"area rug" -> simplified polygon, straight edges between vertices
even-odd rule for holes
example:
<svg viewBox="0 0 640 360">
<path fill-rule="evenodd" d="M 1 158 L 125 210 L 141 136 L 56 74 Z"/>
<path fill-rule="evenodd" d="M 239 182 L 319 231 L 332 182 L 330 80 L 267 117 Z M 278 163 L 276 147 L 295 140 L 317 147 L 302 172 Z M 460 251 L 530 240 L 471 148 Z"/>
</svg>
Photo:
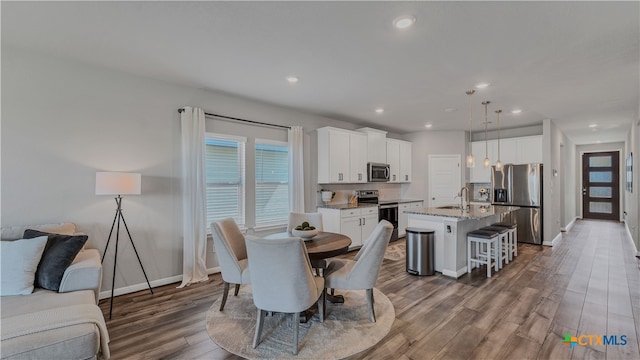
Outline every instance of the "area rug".
<svg viewBox="0 0 640 360">
<path fill-rule="evenodd" d="M 219 312 L 220 298 L 215 302 L 207 312 L 206 321 L 206 329 L 211 339 L 222 348 L 234 354 L 250 359 L 341 359 L 368 349 L 380 341 L 388 334 L 395 319 L 395 310 L 389 299 L 378 290 L 374 289 L 376 324 L 370 321 L 364 291 L 336 291 L 345 297 L 344 305 L 327 303 L 325 322 L 321 324 L 316 314 L 307 324 L 300 324 L 299 333 L 298 356 L 291 354 L 293 334 L 290 324 L 291 315 L 285 314 L 276 314 L 266 317 L 260 343 L 255 350 L 252 346 L 257 312 L 248 286 L 243 286 L 237 297 L 230 295 L 223 311 Z"/>
<path fill-rule="evenodd" d="M 405 260 L 406 256 L 406 244 L 404 240 L 399 240 L 390 244 L 385 252 L 384 258 L 393 261 Z"/>
</svg>

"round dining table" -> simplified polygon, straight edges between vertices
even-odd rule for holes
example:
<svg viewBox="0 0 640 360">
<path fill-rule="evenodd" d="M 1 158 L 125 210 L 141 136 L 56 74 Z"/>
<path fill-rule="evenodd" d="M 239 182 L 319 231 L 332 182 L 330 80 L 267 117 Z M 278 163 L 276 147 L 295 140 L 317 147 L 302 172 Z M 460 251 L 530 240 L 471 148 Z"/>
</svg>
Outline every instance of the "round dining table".
<svg viewBox="0 0 640 360">
<path fill-rule="evenodd" d="M 320 268 L 324 268 L 324 259 L 325 259 L 347 253 L 352 242 L 348 236 L 339 233 L 325 232 L 321 231 L 310 240 L 305 240 L 307 251 L 313 267 Z M 288 232 L 282 232 L 280 233 L 272 234 L 265 237 L 267 239 L 279 239 L 284 238 L 297 237 Z"/>
</svg>

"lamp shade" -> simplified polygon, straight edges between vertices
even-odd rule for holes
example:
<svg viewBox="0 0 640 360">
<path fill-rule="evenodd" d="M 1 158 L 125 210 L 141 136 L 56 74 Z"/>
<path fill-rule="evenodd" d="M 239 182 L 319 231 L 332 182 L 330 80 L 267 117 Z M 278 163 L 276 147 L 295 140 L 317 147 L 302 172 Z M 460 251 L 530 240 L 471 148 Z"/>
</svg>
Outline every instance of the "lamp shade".
<svg viewBox="0 0 640 360">
<path fill-rule="evenodd" d="M 96 182 L 95 191 L 96 195 L 137 195 L 141 194 L 141 173 L 109 172 L 96 172 Z"/>
</svg>

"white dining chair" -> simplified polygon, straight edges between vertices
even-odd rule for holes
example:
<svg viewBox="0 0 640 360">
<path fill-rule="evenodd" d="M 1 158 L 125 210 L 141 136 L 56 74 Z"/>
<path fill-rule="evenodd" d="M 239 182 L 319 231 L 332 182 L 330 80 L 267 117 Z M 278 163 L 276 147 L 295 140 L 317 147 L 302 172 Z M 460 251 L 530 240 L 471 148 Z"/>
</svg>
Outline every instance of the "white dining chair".
<svg viewBox="0 0 640 360">
<path fill-rule="evenodd" d="M 370 318 L 372 322 L 376 322 L 374 307 L 373 289 L 375 285 L 384 256 L 393 231 L 393 225 L 385 220 L 381 220 L 372 233 L 356 255 L 353 260 L 334 258 L 327 261 L 327 265 L 324 272 L 325 282 L 325 288 L 330 289 L 359 290 L 366 290 L 367 301 L 370 314 Z"/>
<path fill-rule="evenodd" d="M 291 233 L 292 229 L 306 221 L 311 225 L 315 227 L 319 231 L 323 231 L 322 213 L 317 212 L 313 213 L 309 213 L 289 212 L 289 219 L 287 227 L 287 232 Z"/>
<path fill-rule="evenodd" d="M 300 312 L 308 309 L 317 301 L 320 321 L 324 322 L 324 278 L 313 275 L 311 266 L 304 241 L 298 238 L 272 239 L 264 239 L 251 237 L 246 239 L 249 267 L 261 270 L 250 273 L 254 303 L 258 310 L 257 314 L 256 329 L 253 341 L 253 349 L 259 345 L 266 312 L 288 313 L 292 314 L 293 341 L 292 354 L 298 354 L 298 330 L 300 319 Z"/>
<path fill-rule="evenodd" d="M 235 221 L 230 217 L 225 219 L 211 222 L 211 228 L 216 251 L 215 252 L 218 261 L 224 284 L 223 296 L 219 310 L 223 311 L 228 296 L 230 284 L 235 284 L 235 290 L 234 295 L 237 296 L 241 284 L 250 284 L 250 280 L 245 241 L 245 237 L 238 227 Z"/>
</svg>

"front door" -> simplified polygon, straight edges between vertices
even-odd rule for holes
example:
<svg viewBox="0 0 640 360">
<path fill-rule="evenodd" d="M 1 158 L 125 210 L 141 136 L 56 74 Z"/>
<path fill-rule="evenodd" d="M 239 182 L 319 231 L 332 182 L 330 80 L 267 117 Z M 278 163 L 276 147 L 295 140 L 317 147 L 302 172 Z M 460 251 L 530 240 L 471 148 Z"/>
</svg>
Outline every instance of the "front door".
<svg viewBox="0 0 640 360">
<path fill-rule="evenodd" d="M 611 152 L 585 153 L 582 157 L 582 168 L 583 178 L 582 182 L 583 218 L 620 221 L 619 210 L 620 206 L 619 185 L 619 151 L 613 151 Z"/>
<path fill-rule="evenodd" d="M 461 159 L 460 155 L 429 155 L 428 159 L 429 199 L 429 207 L 435 207 L 447 205 L 459 204 L 460 198 L 456 199 L 456 195 L 461 191 L 461 169 L 460 165 Z"/>
</svg>

